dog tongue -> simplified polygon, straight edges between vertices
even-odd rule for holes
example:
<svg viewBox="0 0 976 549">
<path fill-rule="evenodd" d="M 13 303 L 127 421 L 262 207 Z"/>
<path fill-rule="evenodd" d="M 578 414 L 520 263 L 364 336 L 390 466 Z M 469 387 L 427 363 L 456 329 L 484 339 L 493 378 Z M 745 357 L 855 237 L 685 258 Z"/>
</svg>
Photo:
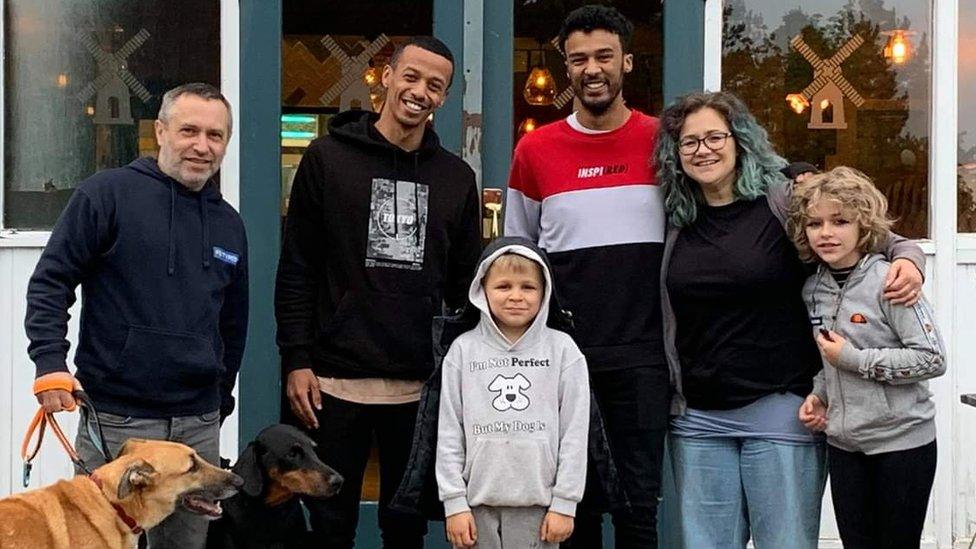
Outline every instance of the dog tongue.
<svg viewBox="0 0 976 549">
<path fill-rule="evenodd" d="M 198 497 L 190 496 L 186 498 L 186 503 L 193 509 L 201 512 L 210 516 L 219 517 L 222 513 L 222 508 L 219 501 L 212 502 Z"/>
</svg>

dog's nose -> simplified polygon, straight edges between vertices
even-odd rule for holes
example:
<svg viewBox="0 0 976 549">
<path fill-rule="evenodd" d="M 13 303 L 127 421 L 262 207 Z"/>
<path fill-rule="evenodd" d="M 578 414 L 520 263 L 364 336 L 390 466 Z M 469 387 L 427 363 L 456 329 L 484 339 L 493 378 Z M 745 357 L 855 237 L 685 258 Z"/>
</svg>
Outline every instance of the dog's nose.
<svg viewBox="0 0 976 549">
<path fill-rule="evenodd" d="M 338 493 L 343 485 L 344 479 L 340 475 L 336 474 L 332 475 L 329 481 L 329 487 L 333 493 Z"/>
<path fill-rule="evenodd" d="M 231 474 L 230 482 L 235 488 L 239 488 L 243 486 L 244 482 L 243 478 L 236 474 L 232 473 Z"/>
<path fill-rule="evenodd" d="M 510 395 L 506 395 L 506 399 L 510 402 L 512 402 L 516 400 L 516 395 L 512 394 L 508 394 Z"/>
</svg>

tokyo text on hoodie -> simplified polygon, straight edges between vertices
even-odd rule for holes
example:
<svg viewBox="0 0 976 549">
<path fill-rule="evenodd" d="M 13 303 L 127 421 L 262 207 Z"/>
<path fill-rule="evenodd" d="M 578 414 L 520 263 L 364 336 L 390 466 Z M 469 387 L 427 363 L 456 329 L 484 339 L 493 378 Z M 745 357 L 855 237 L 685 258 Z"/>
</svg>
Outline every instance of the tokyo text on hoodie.
<svg viewBox="0 0 976 549">
<path fill-rule="evenodd" d="M 457 337 L 443 361 L 436 464 L 437 483 L 447 516 L 481 505 L 513 507 L 542 506 L 572 517 L 585 487 L 590 396 L 586 360 L 569 335 L 546 326 L 553 283 L 545 262 L 531 247 L 518 244 L 500 247 L 481 263 L 469 290 L 469 300 L 482 312 L 478 327 Z M 519 340 L 510 344 L 492 319 L 481 281 L 494 259 L 505 253 L 516 253 L 539 263 L 545 275 L 545 290 L 539 313 Z"/>
<path fill-rule="evenodd" d="M 37 375 L 66 370 L 68 310 L 75 300 L 75 288 L 81 284 L 82 301 L 79 340 L 75 356 L 76 376 L 101 412 L 146 418 L 197 415 L 220 409 L 223 418 L 234 408 L 232 390 L 244 349 L 248 309 L 247 243 L 241 216 L 222 198 L 213 181 L 194 193 L 162 172 L 153 158 L 139 158 L 125 167 L 99 172 L 80 184 L 57 222 L 28 286 L 26 323 L 30 355 L 37 367 Z"/>
<path fill-rule="evenodd" d="M 390 143 L 374 127 L 378 114 L 352 111 L 335 116 L 330 123 L 330 135 L 314 140 L 302 159 L 293 185 L 277 277 L 275 303 L 278 326 L 277 339 L 285 372 L 311 367 L 319 377 L 425 379 L 433 369 L 431 323 L 444 301 L 451 308 L 460 307 L 480 252 L 479 204 L 473 171 L 460 159 L 441 148 L 433 130 L 426 129 L 420 149 L 409 153 Z"/>
</svg>

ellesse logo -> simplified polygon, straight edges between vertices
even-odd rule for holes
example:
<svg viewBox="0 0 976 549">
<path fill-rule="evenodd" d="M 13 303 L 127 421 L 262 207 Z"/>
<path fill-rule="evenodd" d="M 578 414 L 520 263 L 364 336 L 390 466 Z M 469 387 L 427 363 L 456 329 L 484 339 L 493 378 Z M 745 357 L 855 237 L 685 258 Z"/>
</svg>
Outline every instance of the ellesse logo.
<svg viewBox="0 0 976 549">
<path fill-rule="evenodd" d="M 868 322 L 867 318 L 863 314 L 859 313 L 854 313 L 850 318 L 850 322 L 856 324 L 867 324 Z"/>
</svg>

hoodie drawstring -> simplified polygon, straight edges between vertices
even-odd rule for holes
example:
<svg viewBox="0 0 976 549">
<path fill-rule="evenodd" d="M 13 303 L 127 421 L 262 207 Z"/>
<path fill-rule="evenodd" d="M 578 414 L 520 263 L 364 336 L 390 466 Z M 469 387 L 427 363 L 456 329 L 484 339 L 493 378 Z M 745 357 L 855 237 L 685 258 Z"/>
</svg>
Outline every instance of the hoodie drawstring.
<svg viewBox="0 0 976 549">
<path fill-rule="evenodd" d="M 168 257 L 167 270 L 168 276 L 173 276 L 175 272 L 175 247 L 174 243 L 175 221 L 175 210 L 176 192 L 175 185 L 178 184 L 174 181 L 170 181 L 170 208 Z"/>
<path fill-rule="evenodd" d="M 418 176 L 417 178 L 418 168 L 418 154 L 414 153 L 412 156 L 413 160 L 413 177 L 414 181 L 413 185 L 414 197 L 414 206 L 415 222 L 417 226 L 417 230 L 414 231 L 415 237 L 415 245 L 419 247 L 422 237 L 420 229 L 420 212 L 419 189 Z"/>
<path fill-rule="evenodd" d="M 211 244 L 210 241 L 210 235 L 208 217 L 208 210 L 205 197 L 200 193 L 198 197 L 200 207 L 202 228 L 202 237 L 203 269 L 210 269 Z"/>
<path fill-rule="evenodd" d="M 170 185 L 170 209 L 167 271 L 169 277 L 175 275 L 175 220 L 176 198 L 176 188 L 177 182 L 171 180 Z M 202 227 L 202 264 L 204 269 L 209 269 L 211 265 L 210 257 L 211 253 L 211 246 L 208 216 L 208 210 L 205 198 L 202 193 L 198 193 L 198 202 L 200 210 L 200 215 Z"/>
</svg>

